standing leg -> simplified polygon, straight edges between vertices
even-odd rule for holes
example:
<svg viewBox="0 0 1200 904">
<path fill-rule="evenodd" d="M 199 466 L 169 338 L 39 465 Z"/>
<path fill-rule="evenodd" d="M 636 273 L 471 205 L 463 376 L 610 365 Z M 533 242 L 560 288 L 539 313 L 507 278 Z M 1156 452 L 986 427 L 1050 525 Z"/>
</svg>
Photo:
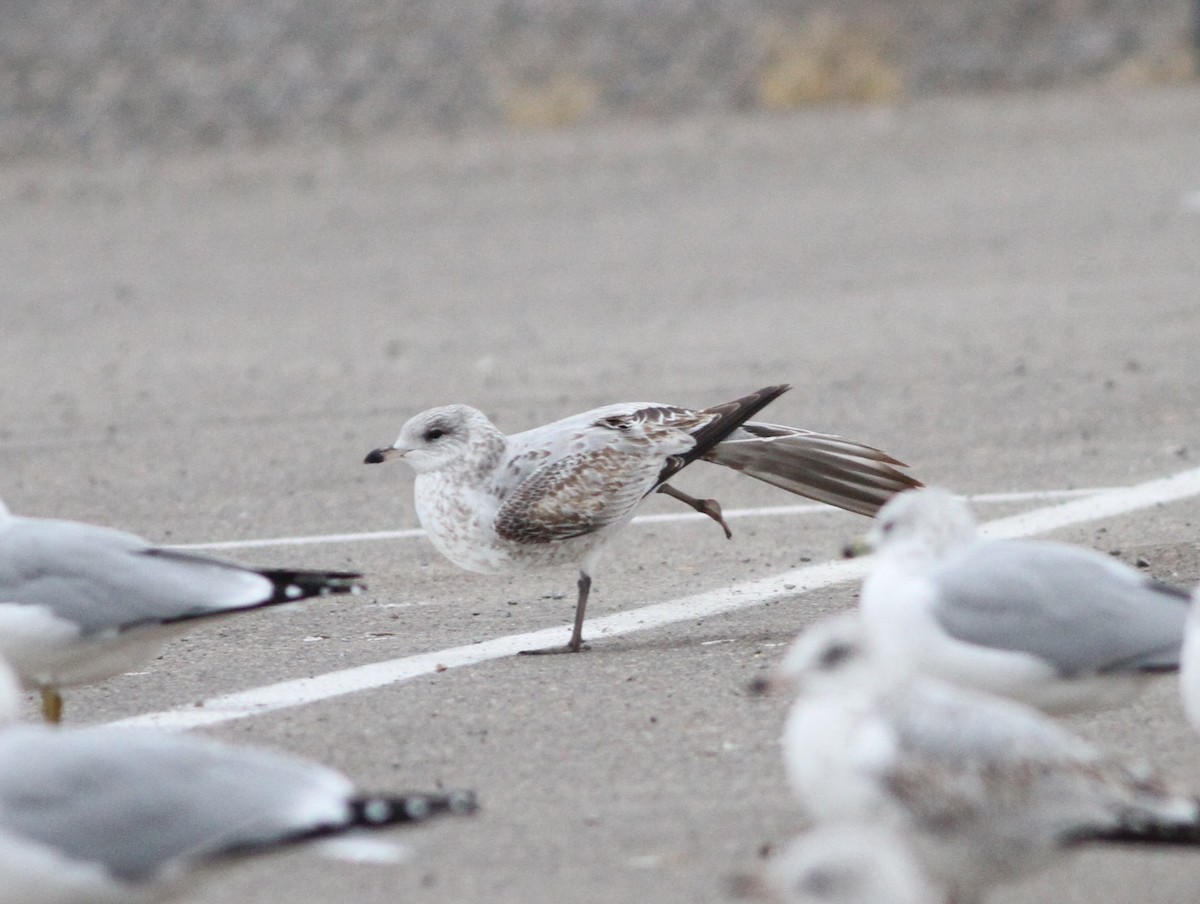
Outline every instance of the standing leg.
<svg viewBox="0 0 1200 904">
<path fill-rule="evenodd" d="M 664 483 L 655 491 L 677 499 L 702 514 L 706 515 L 716 521 L 723 529 L 727 538 L 732 538 L 732 532 L 723 518 L 720 504 L 714 499 L 697 499 L 669 485 Z"/>
<path fill-rule="evenodd" d="M 590 648 L 582 644 L 582 628 L 592 581 L 590 575 L 585 571 L 581 570 L 578 582 L 578 596 L 573 629 L 570 641 L 566 646 L 525 650 L 519 651 L 519 655 L 540 655 L 564 653 L 576 653 Z"/>
<path fill-rule="evenodd" d="M 582 570 L 578 582 L 578 598 L 572 635 L 567 647 L 570 652 L 579 652 L 582 646 L 582 629 L 586 607 L 591 585 L 591 576 Z"/>
</svg>

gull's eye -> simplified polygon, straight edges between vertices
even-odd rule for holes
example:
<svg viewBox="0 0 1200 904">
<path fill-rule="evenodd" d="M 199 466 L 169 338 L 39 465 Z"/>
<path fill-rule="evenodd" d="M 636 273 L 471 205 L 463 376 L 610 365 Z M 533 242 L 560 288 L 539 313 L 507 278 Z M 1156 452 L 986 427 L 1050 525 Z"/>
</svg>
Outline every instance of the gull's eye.
<svg viewBox="0 0 1200 904">
<path fill-rule="evenodd" d="M 440 438 L 445 435 L 445 431 L 443 429 L 436 427 L 431 427 L 424 432 L 423 437 L 424 441 L 431 442 Z"/>
<path fill-rule="evenodd" d="M 825 670 L 831 670 L 854 655 L 856 649 L 852 644 L 839 642 L 832 644 L 822 651 L 819 660 L 820 667 Z"/>
</svg>

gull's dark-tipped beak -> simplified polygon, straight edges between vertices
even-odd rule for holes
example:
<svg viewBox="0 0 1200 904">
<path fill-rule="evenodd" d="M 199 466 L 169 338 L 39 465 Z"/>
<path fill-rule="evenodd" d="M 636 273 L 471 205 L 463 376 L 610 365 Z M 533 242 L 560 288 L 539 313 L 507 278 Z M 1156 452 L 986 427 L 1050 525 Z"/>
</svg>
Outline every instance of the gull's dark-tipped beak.
<svg viewBox="0 0 1200 904">
<path fill-rule="evenodd" d="M 747 686 L 747 690 L 751 696 L 765 696 L 770 694 L 774 688 L 774 684 L 770 678 L 761 676 L 752 680 Z"/>
<path fill-rule="evenodd" d="M 393 447 L 380 447 L 369 452 L 364 459 L 364 463 L 370 464 L 377 463 L 381 463 L 391 458 L 399 456 L 401 453 Z"/>
<path fill-rule="evenodd" d="M 859 539 L 848 543 L 843 547 L 842 554 L 843 558 L 849 559 L 862 557 L 870 554 L 872 550 L 866 539 Z"/>
</svg>

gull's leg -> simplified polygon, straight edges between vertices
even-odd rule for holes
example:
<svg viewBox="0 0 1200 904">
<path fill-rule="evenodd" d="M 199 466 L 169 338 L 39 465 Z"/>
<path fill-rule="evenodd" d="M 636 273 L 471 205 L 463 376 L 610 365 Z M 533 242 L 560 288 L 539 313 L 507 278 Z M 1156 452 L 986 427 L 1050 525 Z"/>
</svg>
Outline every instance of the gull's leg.
<svg viewBox="0 0 1200 904">
<path fill-rule="evenodd" d="M 582 630 L 586 606 L 590 591 L 591 583 L 591 576 L 587 573 L 581 570 L 578 582 L 578 596 L 573 631 L 567 649 L 571 652 L 579 652 L 582 646 Z"/>
<path fill-rule="evenodd" d="M 59 724 L 62 718 L 63 708 L 63 701 L 61 695 L 55 688 L 44 686 L 40 688 L 43 717 L 46 723 Z"/>
<path fill-rule="evenodd" d="M 565 653 L 576 653 L 590 648 L 582 644 L 582 628 L 592 580 L 588 573 L 581 570 L 578 582 L 578 596 L 573 629 L 570 641 L 565 647 L 554 647 L 519 651 L 519 655 L 539 655 Z"/>
<path fill-rule="evenodd" d="M 667 484 L 663 484 L 657 489 L 658 493 L 663 493 L 684 503 L 696 511 L 709 517 L 716 521 L 723 529 L 727 538 L 732 538 L 732 533 L 723 517 L 720 504 L 715 499 L 697 499 Z"/>
</svg>

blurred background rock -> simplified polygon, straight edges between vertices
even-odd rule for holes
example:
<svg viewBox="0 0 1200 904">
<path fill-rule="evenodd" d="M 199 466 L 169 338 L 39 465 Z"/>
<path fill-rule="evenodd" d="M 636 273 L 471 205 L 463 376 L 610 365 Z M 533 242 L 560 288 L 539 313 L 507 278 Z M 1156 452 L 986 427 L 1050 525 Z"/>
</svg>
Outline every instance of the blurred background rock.
<svg viewBox="0 0 1200 904">
<path fill-rule="evenodd" d="M 440 131 L 498 126 L 545 127 L 618 117 L 667 117 L 688 113 L 791 108 L 826 102 L 892 102 L 907 96 L 968 89 L 1022 88 L 1102 81 L 1172 81 L 1193 77 L 1194 0 L 846 0 L 834 3 L 772 0 L 79 0 L 0 0 L 0 159 L 53 155 L 100 157 L 131 151 L 250 146 L 273 142 L 354 138 L 387 132 Z"/>
</svg>

